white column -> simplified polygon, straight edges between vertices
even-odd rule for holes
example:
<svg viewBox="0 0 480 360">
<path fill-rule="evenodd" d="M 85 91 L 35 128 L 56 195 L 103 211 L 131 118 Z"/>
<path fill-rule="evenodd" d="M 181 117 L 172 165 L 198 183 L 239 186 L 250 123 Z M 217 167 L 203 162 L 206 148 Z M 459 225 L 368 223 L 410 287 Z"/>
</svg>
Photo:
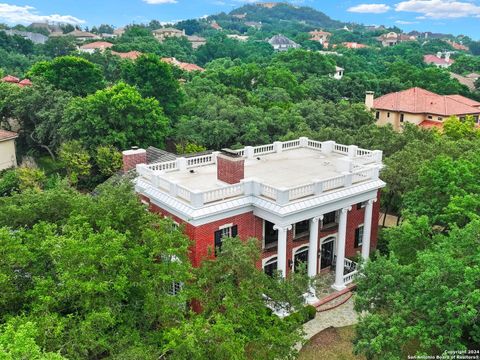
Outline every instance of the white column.
<svg viewBox="0 0 480 360">
<path fill-rule="evenodd" d="M 318 251 L 318 239 L 319 225 L 318 221 L 323 219 L 323 214 L 322 216 L 311 218 L 309 224 L 309 241 L 308 264 L 308 277 L 314 277 L 317 273 Z"/>
<path fill-rule="evenodd" d="M 372 199 L 367 201 L 365 208 L 364 221 L 363 235 L 362 242 L 362 249 L 361 253 L 363 260 L 367 260 L 369 257 L 370 246 L 371 234 L 372 222 L 373 204 L 375 200 Z"/>
<path fill-rule="evenodd" d="M 337 249 L 336 260 L 335 279 L 335 283 L 331 286 L 336 290 L 342 290 L 346 288 L 343 281 L 345 252 L 346 236 L 347 217 L 348 211 L 350 211 L 352 207 L 348 207 L 341 209 L 340 214 L 339 225 L 338 230 Z"/>
<path fill-rule="evenodd" d="M 286 277 L 287 269 L 287 231 L 292 229 L 292 225 L 274 225 L 273 229 L 278 231 L 277 255 L 277 268 L 281 273 L 282 277 Z"/>
</svg>

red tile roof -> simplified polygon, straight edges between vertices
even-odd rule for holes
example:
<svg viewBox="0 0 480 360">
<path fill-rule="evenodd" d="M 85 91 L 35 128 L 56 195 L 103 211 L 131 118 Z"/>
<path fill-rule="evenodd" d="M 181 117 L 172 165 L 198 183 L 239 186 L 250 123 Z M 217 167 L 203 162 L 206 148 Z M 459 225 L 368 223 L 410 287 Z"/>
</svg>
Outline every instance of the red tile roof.
<svg viewBox="0 0 480 360">
<path fill-rule="evenodd" d="M 2 77 L 2 82 L 17 83 L 19 83 L 20 79 L 10 75 L 8 75 L 3 78 Z"/>
<path fill-rule="evenodd" d="M 444 116 L 475 114 L 480 114 L 480 109 L 467 104 L 471 100 L 457 95 L 439 95 L 421 88 L 416 87 L 406 90 L 392 93 L 384 95 L 374 100 L 374 108 L 398 112 L 426 114 L 434 114 Z"/>
<path fill-rule="evenodd" d="M 369 47 L 367 45 L 354 42 L 343 42 L 342 45 L 347 48 L 352 49 L 356 49 L 365 48 Z"/>
<path fill-rule="evenodd" d="M 202 72 L 206 70 L 205 69 L 195 64 L 181 62 L 174 58 L 162 58 L 161 60 L 164 62 L 168 63 L 188 72 L 194 71 L 198 71 Z"/>
<path fill-rule="evenodd" d="M 80 46 L 80 49 L 105 49 L 113 47 L 113 44 L 108 42 L 102 41 L 96 41 L 98 42 L 94 42 Z"/>
<path fill-rule="evenodd" d="M 454 63 L 454 60 L 452 59 L 448 59 L 448 61 L 444 58 L 440 58 L 436 55 L 424 55 L 424 62 L 428 64 L 448 65 L 450 65 Z"/>
<path fill-rule="evenodd" d="M 425 120 L 423 122 L 419 124 L 420 127 L 427 128 L 427 129 L 434 128 L 443 129 L 443 124 L 441 121 Z"/>
<path fill-rule="evenodd" d="M 469 106 L 476 107 L 480 107 L 480 102 L 476 101 L 460 95 L 448 95 L 448 97 L 452 99 L 462 103 Z"/>
<path fill-rule="evenodd" d="M 18 136 L 18 134 L 14 132 L 9 131 L 0 129 L 0 141 L 4 141 L 17 138 Z"/>
<path fill-rule="evenodd" d="M 112 51 L 112 54 L 116 55 L 122 58 L 122 59 L 126 59 L 135 60 L 142 55 L 143 55 L 141 52 L 137 51 L 132 51 L 124 53 L 123 53 Z"/>
<path fill-rule="evenodd" d="M 29 79 L 24 79 L 17 84 L 21 87 L 22 87 L 34 85 L 33 84 Z"/>
</svg>

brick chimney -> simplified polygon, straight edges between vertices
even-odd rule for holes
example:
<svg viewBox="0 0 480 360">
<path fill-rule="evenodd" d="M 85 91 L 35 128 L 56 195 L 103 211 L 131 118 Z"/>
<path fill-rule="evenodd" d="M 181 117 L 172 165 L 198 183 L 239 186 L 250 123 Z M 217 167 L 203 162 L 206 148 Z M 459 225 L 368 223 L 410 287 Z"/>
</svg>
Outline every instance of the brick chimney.
<svg viewBox="0 0 480 360">
<path fill-rule="evenodd" d="M 133 146 L 131 150 L 127 150 L 122 152 L 123 158 L 123 171 L 126 172 L 130 170 L 135 168 L 137 164 L 146 164 L 147 162 L 146 150 L 142 149 L 137 149 L 139 148 Z"/>
<path fill-rule="evenodd" d="M 240 182 L 240 180 L 244 179 L 244 158 L 231 154 L 225 153 L 221 153 L 217 155 L 217 176 L 218 180 L 225 182 L 229 184 L 235 184 Z"/>
<path fill-rule="evenodd" d="M 368 110 L 372 109 L 374 104 L 374 92 L 372 91 L 366 91 L 365 100 L 365 105 Z"/>
</svg>

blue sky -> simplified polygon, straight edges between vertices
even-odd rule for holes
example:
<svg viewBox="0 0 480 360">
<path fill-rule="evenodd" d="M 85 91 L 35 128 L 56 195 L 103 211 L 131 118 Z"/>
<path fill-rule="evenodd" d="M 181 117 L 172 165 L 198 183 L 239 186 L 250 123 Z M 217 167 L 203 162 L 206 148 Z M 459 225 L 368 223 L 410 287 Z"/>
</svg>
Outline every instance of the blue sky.
<svg viewBox="0 0 480 360">
<path fill-rule="evenodd" d="M 71 22 L 89 26 L 104 23 L 120 26 L 131 23 L 147 22 L 153 19 L 165 22 L 191 18 L 196 18 L 224 11 L 227 12 L 243 4 L 256 1 L 228 0 L 4 0 L 0 0 L 0 22 L 11 24 L 45 20 Z M 442 32 L 468 35 L 475 39 L 480 39 L 480 0 L 374 0 L 348 0 L 344 1 L 326 0 L 292 0 L 293 4 L 310 6 L 322 11 L 334 19 L 371 24 L 395 25 L 407 31 L 414 29 L 425 31 Z"/>
</svg>

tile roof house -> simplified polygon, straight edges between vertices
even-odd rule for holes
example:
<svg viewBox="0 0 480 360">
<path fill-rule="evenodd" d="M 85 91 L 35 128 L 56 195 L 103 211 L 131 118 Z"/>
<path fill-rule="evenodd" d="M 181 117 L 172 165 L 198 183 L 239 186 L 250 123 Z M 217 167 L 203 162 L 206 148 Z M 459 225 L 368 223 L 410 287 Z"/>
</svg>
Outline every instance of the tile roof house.
<svg viewBox="0 0 480 360">
<path fill-rule="evenodd" d="M 17 166 L 16 154 L 15 145 L 15 140 L 18 136 L 18 134 L 14 132 L 9 131 L 0 129 L 0 171 L 8 168 Z"/>
<path fill-rule="evenodd" d="M 18 30 L 12 29 L 10 30 L 3 30 L 6 34 L 11 36 L 15 35 L 20 36 L 31 41 L 36 44 L 44 44 L 48 40 L 48 36 L 41 34 L 33 32 L 20 31 Z"/>
<path fill-rule="evenodd" d="M 406 90 L 387 94 L 374 99 L 373 92 L 367 92 L 365 103 L 366 107 L 375 111 L 378 125 L 392 124 L 395 130 L 400 131 L 403 123 L 409 122 L 420 126 L 431 127 L 432 123 L 441 128 L 443 120 L 454 115 L 462 119 L 469 115 L 473 116 L 477 123 L 480 115 L 480 102 L 475 101 L 460 95 L 440 95 L 417 87 Z"/>
<path fill-rule="evenodd" d="M 103 41 L 98 41 L 86 44 L 85 44 L 79 47 L 79 52 L 89 53 L 91 54 L 98 50 L 98 51 L 102 52 L 114 46 L 112 43 Z"/>
<path fill-rule="evenodd" d="M 166 63 L 168 63 L 181 69 L 188 72 L 197 71 L 203 72 L 205 69 L 195 64 L 182 62 L 173 57 L 169 58 L 162 58 L 161 60 Z"/>
<path fill-rule="evenodd" d="M 185 31 L 186 30 L 180 30 L 175 28 L 169 27 L 164 27 L 166 28 L 162 28 L 155 30 L 153 30 L 152 33 L 157 40 L 161 42 L 163 42 L 166 38 L 171 37 L 181 37 L 186 36 Z"/>
<path fill-rule="evenodd" d="M 273 47 L 275 51 L 288 51 L 289 49 L 300 48 L 300 45 L 286 37 L 286 36 L 279 34 L 278 34 L 269 39 L 268 42 Z"/>
<path fill-rule="evenodd" d="M 188 41 L 191 43 L 193 49 L 195 50 L 199 48 L 200 46 L 205 45 L 207 41 L 206 38 L 201 37 L 199 36 L 193 35 L 191 36 L 187 36 Z"/>
<path fill-rule="evenodd" d="M 347 48 L 352 49 L 368 48 L 368 46 L 366 45 L 354 42 L 343 42 L 341 45 Z"/>
<path fill-rule="evenodd" d="M 381 42 L 384 47 L 397 45 L 398 44 L 402 42 L 411 41 L 416 41 L 416 37 L 415 36 L 411 36 L 404 34 L 399 34 L 394 32 L 390 32 L 382 35 L 378 37 L 377 36 L 377 40 Z"/>
<path fill-rule="evenodd" d="M 71 36 L 75 38 L 76 40 L 80 41 L 93 40 L 97 40 L 101 39 L 101 37 L 95 34 L 89 32 L 78 30 L 77 29 L 73 31 L 66 34 L 62 34 L 62 36 Z"/>
<path fill-rule="evenodd" d="M 447 51 L 442 59 L 442 54 L 443 53 L 439 52 L 435 55 L 424 55 L 424 62 L 428 65 L 434 65 L 441 68 L 447 68 L 451 66 L 454 62 L 454 60 L 450 58 L 450 53 L 448 52 Z"/>
<path fill-rule="evenodd" d="M 320 30 L 317 30 L 309 32 L 310 36 L 311 36 L 309 40 L 314 41 L 316 41 L 323 45 L 324 45 L 325 48 L 328 48 L 330 36 L 331 36 L 331 33 L 324 31 Z"/>
<path fill-rule="evenodd" d="M 457 80 L 459 82 L 463 85 L 467 86 L 469 89 L 469 90 L 473 91 L 477 88 L 475 88 L 475 83 L 476 79 L 474 78 L 470 78 L 466 76 L 463 76 L 459 74 L 454 73 L 450 73 L 450 77 Z"/>
<path fill-rule="evenodd" d="M 278 270 L 281 276 L 287 276 L 296 270 L 302 261 L 307 265 L 308 275 L 312 277 L 334 268 L 335 278 L 331 288 L 341 291 L 353 281 L 358 268 L 354 258 L 361 255 L 365 261 L 376 247 L 379 215 L 379 190 L 386 185 L 379 177 L 379 172 L 382 167 L 382 152 L 338 144 L 332 141 L 318 142 L 304 137 L 294 140 L 258 146 L 247 146 L 242 149 L 217 151 L 189 156 L 170 157 L 160 153 L 162 158 L 148 165 L 148 151 L 141 149 L 123 151 L 124 171 L 136 171 L 135 190 L 149 210 L 171 219 L 182 226 L 187 236 L 192 240 L 189 256 L 193 266 L 198 267 L 204 259 L 214 258 L 215 252 L 221 249 L 223 238 L 239 236 L 242 240 L 254 237 L 258 239 L 261 247 L 261 258 L 257 262 L 257 267 L 270 275 Z M 316 297 L 312 295 L 307 301 L 316 302 Z"/>
</svg>

